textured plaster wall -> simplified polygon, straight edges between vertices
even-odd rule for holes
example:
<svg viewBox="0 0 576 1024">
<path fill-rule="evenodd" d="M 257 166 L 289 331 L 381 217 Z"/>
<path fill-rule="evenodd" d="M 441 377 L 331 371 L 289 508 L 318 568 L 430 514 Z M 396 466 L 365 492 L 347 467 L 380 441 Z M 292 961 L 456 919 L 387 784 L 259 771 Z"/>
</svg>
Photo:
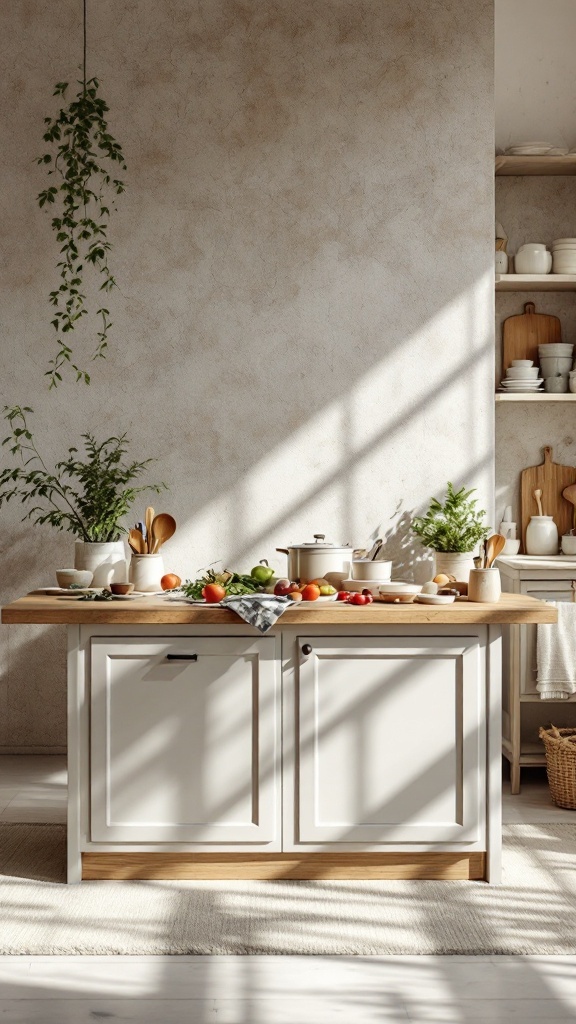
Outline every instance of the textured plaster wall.
<svg viewBox="0 0 576 1024">
<path fill-rule="evenodd" d="M 159 458 L 155 474 L 172 488 L 160 504 L 176 516 L 180 530 L 166 551 L 166 566 L 186 576 L 217 560 L 246 569 L 262 556 L 284 565 L 274 547 L 310 539 L 314 531 L 360 545 L 383 532 L 400 572 L 425 577 L 429 570 L 408 535 L 407 520 L 450 480 L 477 485 L 488 508 L 492 503 L 493 267 L 493 11 L 489 0 L 306 0 L 89 2 L 89 73 L 100 75 L 111 110 L 111 126 L 126 148 L 129 187 L 111 232 L 119 291 L 111 301 L 115 324 L 109 359 L 96 367 L 90 389 L 70 383 L 48 395 L 42 381 L 51 339 L 46 294 L 55 283 L 54 247 L 46 217 L 34 205 L 43 179 L 35 163 L 43 117 L 54 109 L 50 88 L 58 79 L 73 78 L 81 56 L 80 0 L 17 0 L 1 6 L 3 115 L 1 221 L 4 261 L 1 388 L 3 401 L 29 403 L 48 458 L 55 458 L 88 427 L 102 435 L 129 430 L 135 455 Z M 0 748 L 56 749 L 65 743 L 64 635 L 62 630 L 15 627 L 1 629 Z M 19 523 L 16 508 L 2 518 L 3 600 L 52 579 L 55 567 L 71 562 L 71 541 Z"/>
<path fill-rule="evenodd" d="M 531 404 L 499 403 L 496 408 L 496 507 L 500 516 L 506 504 L 512 504 L 515 515 L 519 520 L 520 471 L 526 467 L 538 464 L 543 460 L 542 449 L 544 445 L 552 444 L 555 461 L 576 466 L 576 419 L 572 405 L 543 403 L 536 408 Z M 514 253 L 523 242 L 538 241 L 548 244 L 558 237 L 576 237 L 576 177 L 497 177 L 496 182 L 496 213 L 509 237 L 509 251 Z M 576 305 L 573 292 L 559 293 L 498 293 L 496 297 L 496 379 L 500 380 L 502 323 L 506 317 L 524 312 L 525 302 L 535 302 L 536 311 L 556 315 L 561 319 L 563 341 L 576 343 Z"/>
</svg>

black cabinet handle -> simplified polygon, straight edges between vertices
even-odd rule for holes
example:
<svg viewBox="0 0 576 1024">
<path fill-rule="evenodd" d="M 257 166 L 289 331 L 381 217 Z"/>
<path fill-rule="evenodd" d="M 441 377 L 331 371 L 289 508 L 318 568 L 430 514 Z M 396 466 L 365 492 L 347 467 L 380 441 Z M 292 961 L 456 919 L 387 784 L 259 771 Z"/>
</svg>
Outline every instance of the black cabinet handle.
<svg viewBox="0 0 576 1024">
<path fill-rule="evenodd" d="M 167 654 L 165 658 L 169 661 L 191 661 L 196 662 L 198 659 L 198 653 L 192 653 L 190 654 Z"/>
<path fill-rule="evenodd" d="M 302 652 L 305 656 L 309 656 L 312 653 L 313 649 L 311 645 L 306 643 L 302 647 Z"/>
</svg>

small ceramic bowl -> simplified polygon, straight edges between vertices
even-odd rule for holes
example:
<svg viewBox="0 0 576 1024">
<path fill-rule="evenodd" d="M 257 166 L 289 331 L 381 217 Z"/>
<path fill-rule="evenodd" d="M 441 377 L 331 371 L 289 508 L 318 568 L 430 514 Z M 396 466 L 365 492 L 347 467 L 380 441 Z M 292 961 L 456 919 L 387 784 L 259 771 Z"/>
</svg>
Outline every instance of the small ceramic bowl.
<svg viewBox="0 0 576 1024">
<path fill-rule="evenodd" d="M 512 361 L 511 366 L 514 367 L 524 368 L 528 368 L 533 367 L 534 364 L 532 360 L 527 360 L 517 359 Z"/>
<path fill-rule="evenodd" d="M 520 539 L 506 538 L 506 541 L 502 553 L 503 556 L 514 556 L 518 554 L 520 549 Z"/>
<path fill-rule="evenodd" d="M 380 582 L 390 579 L 392 570 L 392 561 L 384 560 L 356 559 L 351 561 L 351 578 L 358 580 L 368 580 Z"/>
<path fill-rule="evenodd" d="M 93 573 L 87 570 L 67 569 L 56 570 L 56 576 L 58 584 L 61 588 L 68 589 L 72 584 L 83 588 L 91 586 L 93 578 Z"/>
<path fill-rule="evenodd" d="M 407 583 L 400 581 L 396 582 L 392 581 L 388 583 L 383 583 L 378 587 L 380 595 L 395 594 L 419 594 L 422 590 L 422 586 L 414 584 Z"/>
<path fill-rule="evenodd" d="M 536 379 L 538 378 L 539 371 L 538 367 L 509 367 L 506 371 L 506 379 L 513 380 Z"/>
<path fill-rule="evenodd" d="M 121 596 L 131 594 L 134 590 L 134 584 L 129 582 L 123 583 L 113 583 L 115 582 L 109 584 L 110 588 L 112 594 Z"/>
<path fill-rule="evenodd" d="M 576 536 L 572 535 L 563 535 L 561 539 L 561 549 L 563 554 L 572 556 L 576 555 Z"/>
</svg>

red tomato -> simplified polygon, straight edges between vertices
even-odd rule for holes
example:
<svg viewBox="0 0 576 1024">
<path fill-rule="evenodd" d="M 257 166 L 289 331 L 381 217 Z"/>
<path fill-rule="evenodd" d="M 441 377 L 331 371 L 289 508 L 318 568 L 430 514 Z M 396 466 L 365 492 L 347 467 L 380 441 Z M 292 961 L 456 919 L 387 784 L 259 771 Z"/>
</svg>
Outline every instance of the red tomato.
<svg viewBox="0 0 576 1024">
<path fill-rule="evenodd" d="M 350 595 L 349 603 L 356 605 L 365 605 L 367 602 L 368 604 L 366 595 L 358 592 L 355 592 Z"/>
<path fill-rule="evenodd" d="M 372 594 L 370 590 L 365 588 L 362 592 L 362 594 L 365 598 L 367 604 L 372 603 L 374 599 Z"/>
<path fill-rule="evenodd" d="M 202 591 L 202 595 L 207 603 L 219 603 L 226 595 L 225 588 L 218 584 L 211 583 L 205 586 Z"/>
<path fill-rule="evenodd" d="M 338 592 L 336 600 L 339 601 L 344 601 L 348 602 L 350 597 L 350 593 L 345 591 L 341 591 L 339 592 Z"/>
</svg>

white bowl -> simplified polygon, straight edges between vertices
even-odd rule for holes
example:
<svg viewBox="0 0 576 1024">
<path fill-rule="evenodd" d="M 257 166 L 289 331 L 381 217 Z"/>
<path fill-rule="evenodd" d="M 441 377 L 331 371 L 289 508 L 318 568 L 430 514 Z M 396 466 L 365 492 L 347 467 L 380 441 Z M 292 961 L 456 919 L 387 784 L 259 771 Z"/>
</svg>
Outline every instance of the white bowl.
<svg viewBox="0 0 576 1024">
<path fill-rule="evenodd" d="M 392 561 L 383 560 L 357 559 L 350 562 L 351 568 L 350 572 L 351 578 L 361 580 L 374 580 L 378 582 L 391 578 L 392 566 Z"/>
<path fill-rule="evenodd" d="M 546 247 L 545 243 L 536 243 L 531 242 L 523 244 L 519 247 L 518 252 L 523 251 L 545 251 Z"/>
<path fill-rule="evenodd" d="M 422 589 L 421 585 L 407 583 L 400 581 L 389 581 L 391 582 L 381 584 L 378 591 L 382 594 L 419 594 Z"/>
<path fill-rule="evenodd" d="M 506 540 L 502 553 L 503 556 L 513 556 L 518 554 L 520 549 L 520 539 L 506 538 Z"/>
<path fill-rule="evenodd" d="M 517 359 L 512 361 L 511 366 L 515 368 L 529 368 L 534 366 L 533 360 L 527 360 Z"/>
<path fill-rule="evenodd" d="M 538 349 L 540 357 L 557 356 L 555 357 L 572 356 L 574 347 L 574 344 L 562 343 L 550 343 L 548 344 L 539 345 Z"/>
<path fill-rule="evenodd" d="M 84 588 L 89 587 L 93 579 L 93 573 L 87 570 L 67 569 L 56 570 L 56 576 L 58 583 L 61 588 L 68 589 L 72 584 Z"/>
<path fill-rule="evenodd" d="M 563 244 L 572 244 L 576 245 L 576 238 L 572 237 L 565 238 L 560 238 L 555 240 L 552 244 L 553 247 Z"/>
<path fill-rule="evenodd" d="M 506 371 L 506 377 L 510 380 L 515 380 L 537 379 L 539 371 L 537 367 L 509 367 Z"/>
<path fill-rule="evenodd" d="M 376 580 L 367 580 L 345 579 L 342 583 L 342 589 L 349 592 L 361 592 L 366 589 L 369 590 L 375 597 L 379 592 L 380 586 L 387 586 L 388 582 L 384 579 Z"/>
</svg>

